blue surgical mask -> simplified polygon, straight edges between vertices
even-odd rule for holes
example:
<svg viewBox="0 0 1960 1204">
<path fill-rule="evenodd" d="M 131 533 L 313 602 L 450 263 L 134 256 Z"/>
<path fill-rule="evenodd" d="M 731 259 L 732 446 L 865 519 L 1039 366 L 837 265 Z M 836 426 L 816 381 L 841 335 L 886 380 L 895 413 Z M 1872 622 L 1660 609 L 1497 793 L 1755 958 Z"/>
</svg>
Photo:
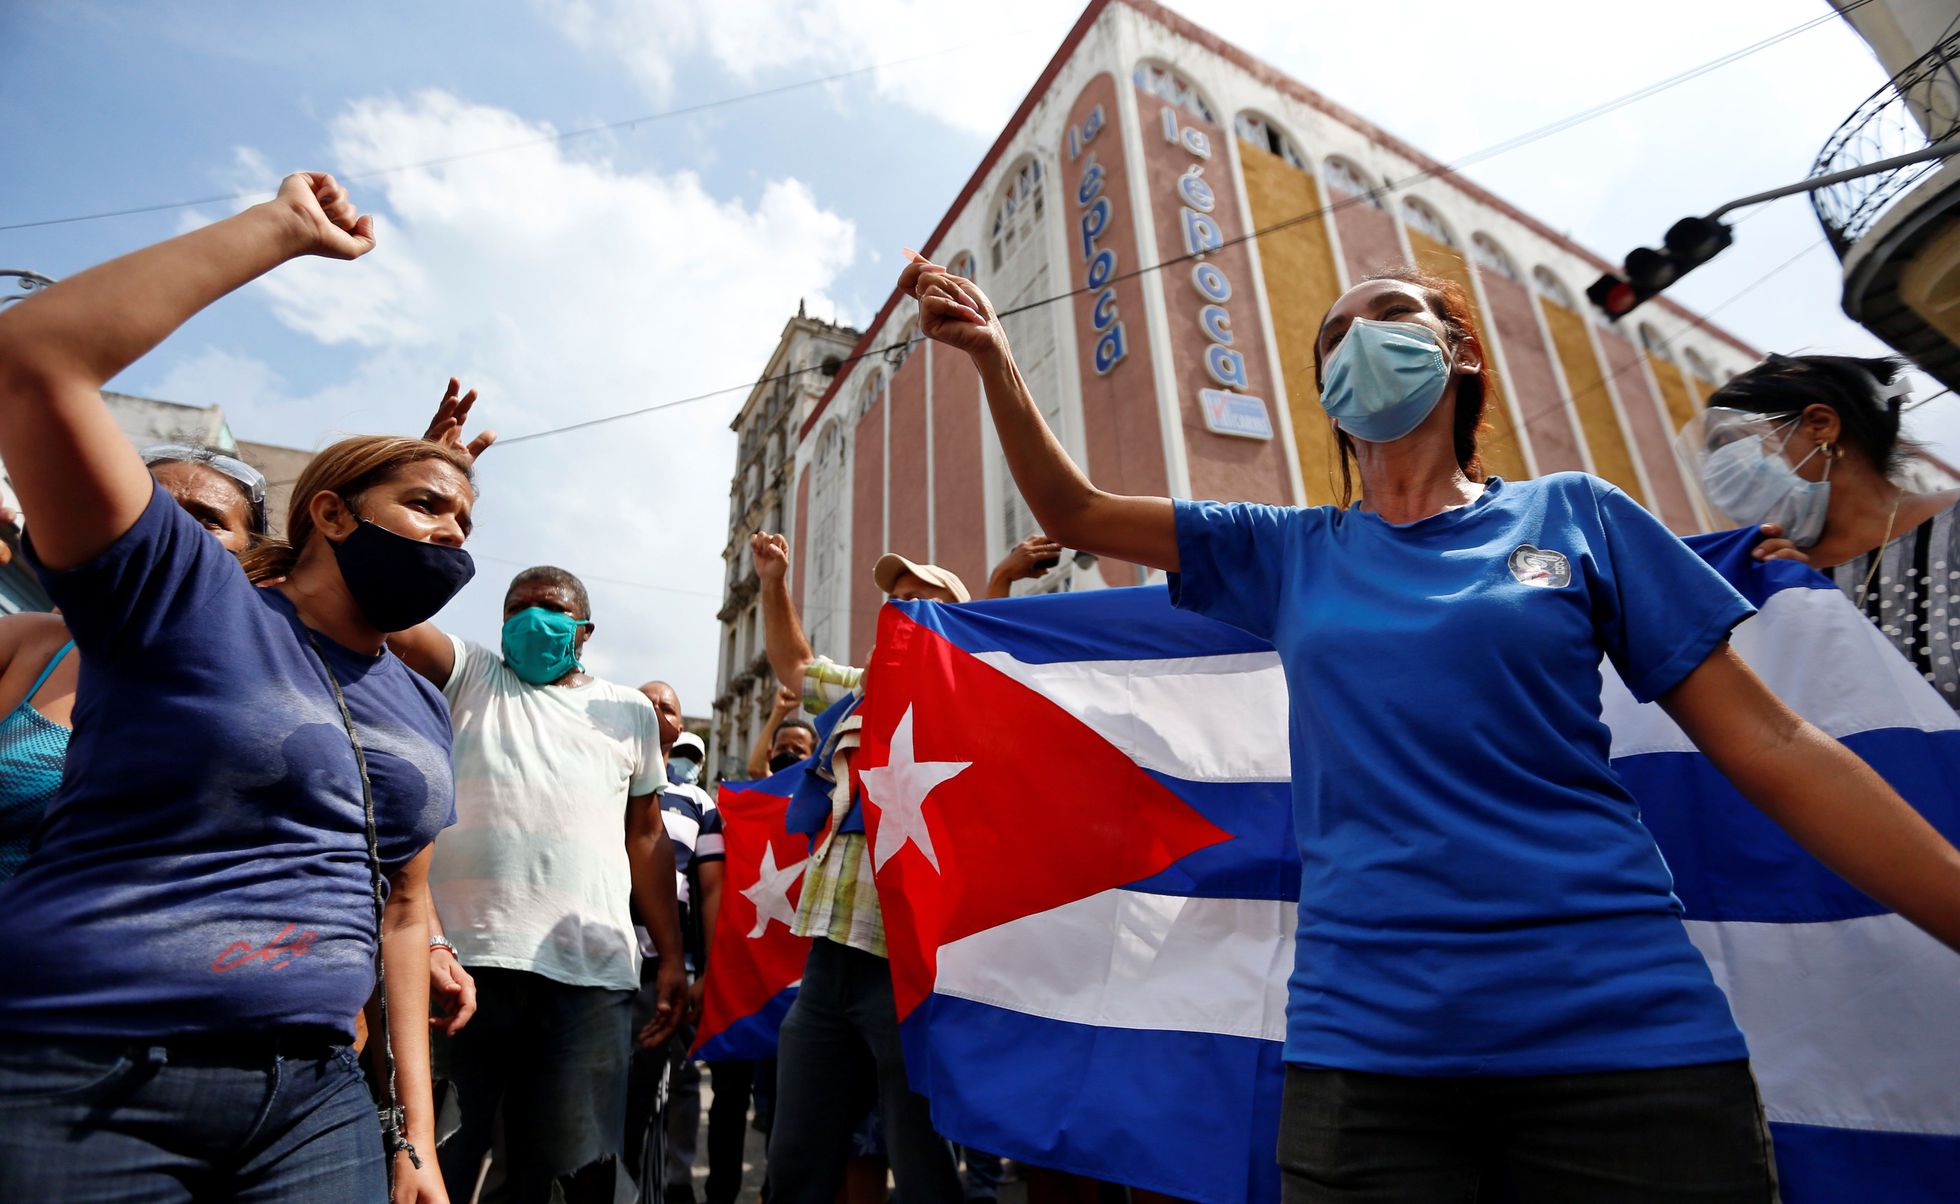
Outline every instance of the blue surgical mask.
<svg viewBox="0 0 1960 1204">
<path fill-rule="evenodd" d="M 1796 470 L 1822 450 L 1816 447 L 1793 468 L 1780 452 L 1767 449 L 1765 435 L 1755 434 L 1734 440 L 1708 453 L 1702 468 L 1702 479 L 1709 503 L 1738 523 L 1753 525 L 1774 523 L 1782 526 L 1786 538 L 1799 547 L 1812 547 L 1823 532 L 1829 503 L 1829 463 L 1827 459 L 1822 481 L 1806 481 Z"/>
<path fill-rule="evenodd" d="M 672 785 L 692 785 L 698 781 L 702 770 L 701 763 L 688 757 L 667 760 L 666 768 L 667 776 Z"/>
<path fill-rule="evenodd" d="M 1434 332 L 1419 323 L 1355 319 L 1327 365 L 1321 400 L 1323 407 L 1345 433 L 1369 443 L 1388 443 L 1408 435 L 1431 414 L 1446 390 L 1452 368 Z"/>
<path fill-rule="evenodd" d="M 577 658 L 577 629 L 590 623 L 560 612 L 538 607 L 530 607 L 508 618 L 502 628 L 502 649 L 505 662 L 521 680 L 533 685 L 549 684 L 582 667 Z"/>
</svg>

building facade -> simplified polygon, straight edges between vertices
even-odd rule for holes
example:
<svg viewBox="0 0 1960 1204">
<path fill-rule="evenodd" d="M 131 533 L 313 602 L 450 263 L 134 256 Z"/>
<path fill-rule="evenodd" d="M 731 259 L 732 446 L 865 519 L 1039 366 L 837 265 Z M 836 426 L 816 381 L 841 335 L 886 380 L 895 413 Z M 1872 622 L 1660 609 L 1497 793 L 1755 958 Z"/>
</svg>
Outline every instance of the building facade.
<svg viewBox="0 0 1960 1204">
<path fill-rule="evenodd" d="M 1679 532 L 1701 529 L 1705 521 L 1672 448 L 1672 435 L 1718 382 L 1755 362 L 1759 354 L 1663 297 L 1619 328 L 1602 323 L 1579 296 L 1608 263 L 1356 115 L 1149 0 L 1094 0 L 922 249 L 983 287 L 1005 318 L 1021 370 L 1063 444 L 1101 487 L 1131 493 L 1313 505 L 1337 501 L 1340 475 L 1331 424 L 1319 407 L 1312 352 L 1321 316 L 1345 288 L 1374 270 L 1408 263 L 1460 283 L 1473 300 L 1498 381 L 1483 452 L 1490 471 L 1512 479 L 1571 469 L 1590 470 L 1620 485 Z M 803 422 L 794 460 L 794 589 L 819 653 L 863 663 L 881 602 L 869 568 L 884 548 L 946 565 L 972 584 L 1034 525 L 1006 470 L 968 359 L 913 338 L 916 305 L 894 294 L 858 341 L 851 359 Z M 1135 585 L 1150 578 L 1138 566 L 1076 555 L 1033 589 Z"/>
<path fill-rule="evenodd" d="M 729 536 L 724 549 L 725 571 L 716 701 L 709 736 L 708 777 L 746 778 L 745 761 L 759 726 L 767 717 L 775 679 L 767 664 L 757 589 L 759 584 L 749 550 L 749 537 L 758 531 L 784 532 L 791 507 L 790 487 L 798 436 L 811 411 L 841 371 L 861 333 L 852 327 L 810 318 L 802 305 L 785 327 L 766 367 L 731 426 L 738 436 L 737 462 L 731 482 Z M 811 635 L 828 641 L 828 628 L 819 626 Z"/>
</svg>

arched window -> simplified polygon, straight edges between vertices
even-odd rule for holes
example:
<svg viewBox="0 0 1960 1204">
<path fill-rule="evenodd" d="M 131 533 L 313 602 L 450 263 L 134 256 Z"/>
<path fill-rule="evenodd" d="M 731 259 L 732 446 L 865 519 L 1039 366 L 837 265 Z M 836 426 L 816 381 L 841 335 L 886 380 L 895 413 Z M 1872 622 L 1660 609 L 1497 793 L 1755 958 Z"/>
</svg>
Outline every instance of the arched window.
<svg viewBox="0 0 1960 1204">
<path fill-rule="evenodd" d="M 809 578 L 805 590 L 804 608 L 811 646 L 819 655 L 842 656 L 841 632 L 833 620 L 843 610 L 845 594 L 842 569 L 847 555 L 848 518 L 844 501 L 848 491 L 848 450 L 843 421 L 832 417 L 818 435 L 811 468 L 812 484 L 806 537 Z"/>
<path fill-rule="evenodd" d="M 1649 323 L 1641 323 L 1638 330 L 1641 343 L 1648 354 L 1658 360 L 1673 363 L 1674 356 L 1666 338 L 1662 336 L 1658 330 Z"/>
<path fill-rule="evenodd" d="M 1235 130 L 1242 140 L 1277 156 L 1296 169 L 1311 173 L 1311 168 L 1303 155 L 1288 137 L 1275 125 L 1257 114 L 1248 111 L 1239 113 L 1235 119 Z"/>
<path fill-rule="evenodd" d="M 1348 196 L 1361 197 L 1370 205 L 1378 209 L 1384 208 L 1375 186 L 1361 170 L 1345 158 L 1329 157 L 1323 163 L 1323 177 L 1328 185 L 1330 192 L 1338 196 Z"/>
<path fill-rule="evenodd" d="M 1471 249 L 1473 259 L 1483 268 L 1512 281 L 1521 281 L 1521 276 L 1515 262 L 1490 235 L 1480 231 L 1472 234 Z"/>
<path fill-rule="evenodd" d="M 1404 219 L 1408 226 L 1429 238 L 1446 246 L 1453 247 L 1457 245 L 1456 240 L 1440 216 L 1431 206 L 1417 198 L 1409 197 L 1403 202 Z"/>
<path fill-rule="evenodd" d="M 1030 215 L 1041 213 L 1045 178 L 1038 160 L 1031 160 L 1017 172 L 995 205 L 987 290 L 997 309 L 1010 315 L 1001 320 L 1030 391 L 1056 435 L 1067 442 L 1058 351 L 1057 306 L 1032 304 L 1047 299 L 1067 286 L 1051 276 L 1051 251 Z M 1036 528 L 1006 467 L 998 441 L 990 439 L 988 454 L 1000 501 L 998 535 L 1002 541 L 990 559 L 996 559 Z"/>
<path fill-rule="evenodd" d="M 990 233 L 990 270 L 998 273 L 1006 260 L 1014 257 L 1018 245 L 1027 242 L 1036 235 L 1045 206 L 1043 169 L 1040 160 L 1031 157 L 1013 179 L 997 207 Z"/>
<path fill-rule="evenodd" d="M 1566 309 L 1576 311 L 1577 307 L 1574 296 L 1566 286 L 1546 267 L 1540 266 L 1534 269 L 1532 275 L 1532 283 L 1536 292 L 1543 298 Z"/>
<path fill-rule="evenodd" d="M 1216 119 L 1212 111 L 1197 90 L 1180 76 L 1168 68 L 1153 64 L 1146 63 L 1138 65 L 1134 73 L 1134 80 L 1137 87 L 1145 92 L 1174 104 L 1204 121 L 1216 124 Z"/>
<path fill-rule="evenodd" d="M 873 369 L 868 371 L 865 378 L 859 386 L 858 401 L 853 414 L 855 420 L 861 421 L 884 396 L 887 378 L 883 372 Z"/>
<path fill-rule="evenodd" d="M 1690 373 L 1701 381 L 1713 384 L 1717 379 L 1715 371 L 1705 358 L 1693 349 L 1683 351 L 1683 361 Z"/>
<path fill-rule="evenodd" d="M 949 270 L 952 274 L 969 280 L 974 279 L 975 260 L 973 255 L 970 251 L 962 250 L 950 257 L 947 265 Z"/>
</svg>

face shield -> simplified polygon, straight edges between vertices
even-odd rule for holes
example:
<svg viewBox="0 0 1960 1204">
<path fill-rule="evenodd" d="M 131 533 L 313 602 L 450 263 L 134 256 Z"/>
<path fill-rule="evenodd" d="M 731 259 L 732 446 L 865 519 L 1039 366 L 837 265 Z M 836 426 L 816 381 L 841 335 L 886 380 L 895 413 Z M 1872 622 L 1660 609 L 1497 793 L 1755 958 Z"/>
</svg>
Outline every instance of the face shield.
<svg viewBox="0 0 1960 1204">
<path fill-rule="evenodd" d="M 166 463 L 188 463 L 209 467 L 239 484 L 248 499 L 250 531 L 256 535 L 265 535 L 267 528 L 267 482 L 262 473 L 238 458 L 206 449 L 180 444 L 159 444 L 144 448 L 139 453 L 146 468 Z"/>
<path fill-rule="evenodd" d="M 1773 523 L 1783 527 L 1786 537 L 1801 547 L 1813 545 L 1822 532 L 1828 507 L 1830 460 L 1826 458 L 1822 480 L 1808 481 L 1797 471 L 1824 451 L 1812 448 L 1794 463 L 1784 453 L 1799 426 L 1800 414 L 1769 414 L 1709 406 L 1684 426 L 1675 439 L 1676 452 L 1687 471 L 1689 486 L 1697 491 L 1715 517 L 1731 527 Z"/>
</svg>

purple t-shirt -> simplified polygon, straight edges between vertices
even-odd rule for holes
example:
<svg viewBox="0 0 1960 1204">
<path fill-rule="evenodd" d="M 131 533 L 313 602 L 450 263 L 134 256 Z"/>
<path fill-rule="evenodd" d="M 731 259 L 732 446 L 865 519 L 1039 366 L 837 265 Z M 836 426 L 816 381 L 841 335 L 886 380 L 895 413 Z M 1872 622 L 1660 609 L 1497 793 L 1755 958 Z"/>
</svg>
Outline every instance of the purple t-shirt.
<svg viewBox="0 0 1960 1204">
<path fill-rule="evenodd" d="M 348 1034 L 374 985 L 374 924 L 360 782 L 351 746 L 323 669 L 290 603 L 276 590 L 253 587 L 229 552 L 159 489 L 135 525 L 92 562 L 72 571 L 39 570 L 83 654 L 67 773 L 24 868 L 0 892 L 0 1032 L 129 1038 L 317 1028 Z M 398 870 L 454 821 L 450 715 L 439 692 L 390 653 L 368 656 L 319 637 L 358 728 L 372 778 L 383 872 Z"/>
</svg>

